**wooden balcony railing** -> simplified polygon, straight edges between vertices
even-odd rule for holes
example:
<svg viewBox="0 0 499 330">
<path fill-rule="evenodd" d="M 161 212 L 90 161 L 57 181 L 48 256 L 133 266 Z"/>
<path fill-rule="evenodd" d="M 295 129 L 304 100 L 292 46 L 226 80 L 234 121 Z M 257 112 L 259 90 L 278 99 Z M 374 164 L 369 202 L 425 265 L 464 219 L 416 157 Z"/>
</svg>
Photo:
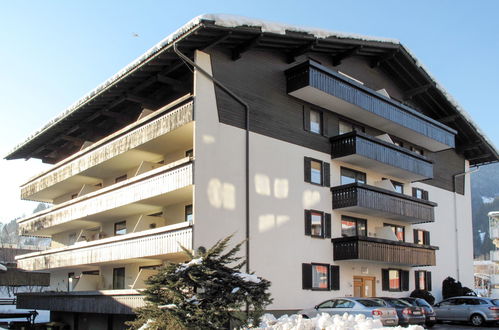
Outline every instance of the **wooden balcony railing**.
<svg viewBox="0 0 499 330">
<path fill-rule="evenodd" d="M 408 141 L 432 151 L 438 151 L 453 148 L 455 144 L 455 137 L 457 131 L 397 101 L 383 95 L 316 62 L 310 60 L 286 70 L 287 84 L 287 92 L 291 95 L 305 101 L 330 110 L 358 121 L 367 125 L 374 125 L 383 128 L 387 133 L 402 137 Z"/>
<path fill-rule="evenodd" d="M 413 181 L 433 178 L 433 164 L 425 157 L 406 149 L 370 136 L 361 132 L 354 131 L 331 138 L 331 154 L 333 159 L 364 167 L 375 169 L 379 172 L 396 177 Z"/>
<path fill-rule="evenodd" d="M 31 216 L 18 221 L 20 234 L 24 235 L 34 234 L 41 235 L 41 230 L 99 213 L 117 208 L 156 196 L 162 195 L 190 185 L 192 185 L 192 162 L 187 159 L 182 160 L 182 161 L 163 166 L 127 180 L 99 190 L 39 212 Z"/>
<path fill-rule="evenodd" d="M 31 271 L 36 270 L 42 270 L 93 264 L 131 259 L 136 258 L 150 258 L 155 257 L 159 259 L 163 259 L 169 255 L 181 252 L 180 244 L 181 245 L 191 250 L 192 246 L 192 228 L 189 223 L 182 223 L 180 224 L 172 225 L 140 232 L 117 236 L 94 241 L 77 244 L 62 248 L 51 249 L 40 252 L 32 253 L 16 257 L 18 268 Z"/>
<path fill-rule="evenodd" d="M 87 148 L 69 157 L 57 164 L 47 171 L 30 180 L 21 187 L 21 198 L 26 199 L 30 199 L 35 194 L 58 183 L 62 182 L 91 168 L 148 142 L 172 131 L 192 121 L 193 119 L 193 103 L 190 96 L 186 96 L 156 111 L 151 115 L 138 121 L 99 141 Z"/>
<path fill-rule="evenodd" d="M 420 245 L 409 243 L 369 237 L 345 237 L 332 239 L 334 250 L 334 261 L 345 260 L 351 260 L 368 261 L 398 265 L 413 266 L 435 266 L 435 251 L 439 248 L 432 246 Z"/>
<path fill-rule="evenodd" d="M 416 198 L 395 192 L 361 183 L 353 183 L 346 185 L 331 187 L 333 204 L 333 209 L 340 209 L 366 215 L 369 215 L 415 223 L 434 222 L 434 208 L 438 204 L 425 200 Z"/>
<path fill-rule="evenodd" d="M 144 298 L 137 290 L 105 290 L 103 291 L 56 292 L 17 293 L 17 308 L 35 310 L 44 310 L 68 312 L 94 313 L 111 314 L 134 314 L 133 309 L 145 306 Z"/>
</svg>

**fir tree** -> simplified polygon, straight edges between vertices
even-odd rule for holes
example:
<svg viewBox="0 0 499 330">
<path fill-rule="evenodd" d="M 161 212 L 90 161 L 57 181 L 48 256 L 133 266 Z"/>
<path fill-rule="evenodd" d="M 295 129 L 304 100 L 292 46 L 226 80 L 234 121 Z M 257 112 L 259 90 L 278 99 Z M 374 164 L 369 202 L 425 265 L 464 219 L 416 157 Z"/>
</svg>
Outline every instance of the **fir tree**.
<svg viewBox="0 0 499 330">
<path fill-rule="evenodd" d="M 219 241 L 211 248 L 207 250 L 201 247 L 193 255 L 188 249 L 182 248 L 190 260 L 186 263 L 171 263 L 161 268 L 157 274 L 150 277 L 145 283 L 149 285 L 144 292 L 146 299 L 147 305 L 137 310 L 137 319 L 129 324 L 133 329 L 137 329 L 147 323 L 147 329 L 220 329 L 227 328 L 231 320 L 241 326 L 246 326 L 252 322 L 257 324 L 266 307 L 272 300 L 267 290 L 270 286 L 270 282 L 255 275 L 244 273 L 240 270 L 246 263 L 236 256 L 241 247 L 241 242 L 225 253 L 232 235 Z"/>
</svg>

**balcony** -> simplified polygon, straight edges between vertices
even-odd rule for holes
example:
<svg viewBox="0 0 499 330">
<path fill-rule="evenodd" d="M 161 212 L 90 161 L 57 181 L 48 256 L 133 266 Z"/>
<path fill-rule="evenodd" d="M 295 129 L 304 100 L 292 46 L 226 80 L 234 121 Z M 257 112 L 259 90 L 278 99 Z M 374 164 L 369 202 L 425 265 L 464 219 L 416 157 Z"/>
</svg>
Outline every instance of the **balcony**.
<svg viewBox="0 0 499 330">
<path fill-rule="evenodd" d="M 454 148 L 456 131 L 426 116 L 419 112 L 383 95 L 313 61 L 307 61 L 286 71 L 288 94 L 305 101 L 345 116 L 367 125 L 375 127 L 390 134 L 402 137 L 406 140 L 434 152 Z"/>
<path fill-rule="evenodd" d="M 433 164 L 425 157 L 401 147 L 395 145 L 381 140 L 363 133 L 354 131 L 354 132 L 344 134 L 330 138 L 332 150 L 331 151 L 332 159 L 348 163 L 373 170 L 377 172 L 411 181 L 415 181 L 433 178 Z"/>
<path fill-rule="evenodd" d="M 55 198 L 66 192 L 79 190 L 84 184 L 93 185 L 100 183 L 103 176 L 109 177 L 117 174 L 121 174 L 131 168 L 139 166 L 142 161 L 155 161 L 164 154 L 179 147 L 181 140 L 192 147 L 193 125 L 189 125 L 193 119 L 193 103 L 191 97 L 184 97 L 160 109 L 80 151 L 55 165 L 49 170 L 33 178 L 21 187 L 21 198 L 52 203 Z"/>
<path fill-rule="evenodd" d="M 189 249 L 192 249 L 192 226 L 188 223 L 181 223 L 173 225 L 147 230 L 141 232 L 111 237 L 94 241 L 81 243 L 61 248 L 53 249 L 22 255 L 16 257 L 18 268 L 29 271 L 53 269 L 83 265 L 88 265 L 132 259 L 148 258 L 163 259 L 174 257 L 182 254 L 181 245 Z"/>
<path fill-rule="evenodd" d="M 95 313 L 112 314 L 134 314 L 132 310 L 145 305 L 144 298 L 137 290 L 104 290 L 102 291 L 61 292 L 51 292 L 17 293 L 17 308 L 35 310 L 44 310 L 68 312 Z"/>
<path fill-rule="evenodd" d="M 409 243 L 369 237 L 344 237 L 332 239 L 334 250 L 334 260 L 338 261 L 342 260 L 365 261 L 407 266 L 433 266 L 436 264 L 435 257 L 435 251 L 439 248 L 432 246 L 420 245 Z"/>
<path fill-rule="evenodd" d="M 434 207 L 438 205 L 432 202 L 365 184 L 357 183 L 354 183 L 331 188 L 333 204 L 333 209 L 337 209 L 367 215 L 409 222 L 414 224 L 417 223 L 434 222 Z"/>
<path fill-rule="evenodd" d="M 143 214 L 153 209 L 171 204 L 180 200 L 189 200 L 192 196 L 192 163 L 187 157 L 177 162 L 163 166 L 132 178 L 55 206 L 18 221 L 20 235 L 48 236 L 65 230 L 89 227 L 94 227 L 104 221 L 109 221 L 136 214 Z"/>
</svg>

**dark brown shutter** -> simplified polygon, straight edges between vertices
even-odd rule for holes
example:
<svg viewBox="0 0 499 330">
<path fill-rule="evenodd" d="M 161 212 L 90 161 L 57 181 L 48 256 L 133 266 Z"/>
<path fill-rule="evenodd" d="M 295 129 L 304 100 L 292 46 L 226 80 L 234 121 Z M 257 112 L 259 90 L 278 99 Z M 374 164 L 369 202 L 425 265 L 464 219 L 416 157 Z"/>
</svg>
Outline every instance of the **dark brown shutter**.
<svg viewBox="0 0 499 330">
<path fill-rule="evenodd" d="M 416 245 L 418 242 L 418 231 L 417 229 L 413 229 L 413 241 Z"/>
<path fill-rule="evenodd" d="M 303 109 L 303 114 L 304 126 L 304 130 L 309 131 L 310 131 L 310 110 L 308 107 L 304 106 Z"/>
<path fill-rule="evenodd" d="M 389 291 L 389 270 L 387 269 L 382 269 L 382 290 L 385 291 Z"/>
<path fill-rule="evenodd" d="M 422 193 L 422 199 L 427 200 L 429 200 L 429 195 L 428 191 L 424 190 Z"/>
<path fill-rule="evenodd" d="M 305 235 L 311 236 L 311 211 L 309 210 L 305 210 Z"/>
<path fill-rule="evenodd" d="M 415 289 L 418 290 L 420 289 L 419 276 L 418 278 L 419 272 L 420 271 L 416 271 L 414 272 L 415 280 Z"/>
<path fill-rule="evenodd" d="M 427 291 L 431 291 L 432 289 L 432 282 L 431 273 L 432 272 L 429 271 L 425 272 L 426 280 L 426 289 Z"/>
<path fill-rule="evenodd" d="M 340 290 L 340 267 L 336 265 L 331 265 L 330 268 L 330 290 Z"/>
<path fill-rule="evenodd" d="M 321 112 L 322 122 L 322 135 L 326 137 L 330 136 L 329 135 L 328 128 L 328 114 L 324 112 Z"/>
<path fill-rule="evenodd" d="M 424 233 L 424 244 L 426 245 L 430 245 L 430 233 L 431 232 L 427 231 L 422 232 Z"/>
<path fill-rule="evenodd" d="M 331 214 L 327 213 L 325 213 L 324 216 L 324 237 L 327 238 L 331 238 Z"/>
<path fill-rule="evenodd" d="M 409 289 L 409 271 L 402 270 L 400 271 L 401 285 L 401 291 L 408 291 Z"/>
<path fill-rule="evenodd" d="M 304 181 L 307 182 L 311 182 L 311 159 L 307 157 L 305 157 L 304 160 Z"/>
<path fill-rule="evenodd" d="M 323 181 L 323 186 L 328 187 L 330 186 L 330 164 L 326 162 L 324 162 L 322 163 Z"/>
<path fill-rule="evenodd" d="M 312 289 L 312 265 L 303 263 L 302 266 L 302 289 L 308 290 L 306 289 Z"/>
<path fill-rule="evenodd" d="M 412 196 L 415 197 L 417 196 L 417 188 L 414 188 L 413 186 L 412 191 Z"/>
</svg>

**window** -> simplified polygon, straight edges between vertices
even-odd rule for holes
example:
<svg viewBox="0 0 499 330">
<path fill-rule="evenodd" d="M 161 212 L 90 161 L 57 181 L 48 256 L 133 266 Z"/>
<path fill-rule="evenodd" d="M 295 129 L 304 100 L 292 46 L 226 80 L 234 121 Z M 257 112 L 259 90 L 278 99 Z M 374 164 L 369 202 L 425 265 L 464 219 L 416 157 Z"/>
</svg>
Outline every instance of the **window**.
<svg viewBox="0 0 499 330">
<path fill-rule="evenodd" d="M 354 170 L 347 168 L 341 167 L 341 185 L 349 184 L 354 183 L 366 183 L 366 175 L 365 173 Z"/>
<path fill-rule="evenodd" d="M 418 290 L 426 290 L 430 291 L 432 290 L 431 281 L 431 272 L 427 271 L 415 271 L 415 289 Z"/>
<path fill-rule="evenodd" d="M 114 268 L 113 271 L 113 289 L 124 289 L 125 287 L 125 268 Z"/>
<path fill-rule="evenodd" d="M 423 230 L 418 229 L 414 229 L 413 231 L 414 235 L 414 242 L 415 244 L 430 245 L 430 232 Z"/>
<path fill-rule="evenodd" d="M 330 300 L 325 302 L 324 302 L 319 305 L 318 308 L 320 309 L 329 308 L 333 308 L 335 302 L 334 300 Z"/>
<path fill-rule="evenodd" d="M 126 226 L 126 221 L 122 221 L 114 224 L 114 234 L 115 236 L 119 235 L 123 235 L 127 233 Z"/>
<path fill-rule="evenodd" d="M 334 308 L 350 308 L 354 307 L 355 304 L 352 301 L 344 299 L 337 299 L 335 303 Z"/>
<path fill-rule="evenodd" d="M 398 240 L 404 242 L 405 240 L 405 227 L 391 224 L 384 223 L 385 228 L 386 227 L 390 227 L 392 229 Z"/>
<path fill-rule="evenodd" d="M 365 131 L 364 127 L 346 121 L 340 120 L 339 119 L 338 133 L 339 135 L 348 133 L 354 131 L 364 132 Z"/>
<path fill-rule="evenodd" d="M 396 269 L 382 269 L 382 291 L 409 291 L 409 282 L 408 284 L 409 276 L 409 272 L 404 270 Z"/>
<path fill-rule="evenodd" d="M 322 113 L 316 110 L 310 110 L 310 132 L 321 134 L 322 132 Z"/>
<path fill-rule="evenodd" d="M 423 153 L 424 153 L 422 148 L 418 148 L 418 147 L 411 146 L 410 150 L 414 152 L 415 153 L 420 154 L 418 155 L 423 155 Z"/>
<path fill-rule="evenodd" d="M 393 144 L 400 147 L 404 147 L 404 145 L 402 141 L 398 140 L 392 138 Z"/>
<path fill-rule="evenodd" d="M 362 219 L 346 216 L 342 216 L 341 225 L 341 233 L 343 237 L 360 236 L 367 236 L 367 219 Z"/>
<path fill-rule="evenodd" d="M 303 289 L 316 290 L 338 290 L 340 289 L 339 285 L 340 281 L 339 276 L 339 266 L 335 265 L 324 264 L 314 263 L 309 264 L 302 264 L 302 285 Z"/>
<path fill-rule="evenodd" d="M 70 272 L 69 274 L 68 272 L 68 284 L 67 282 L 68 287 L 67 290 L 69 291 L 73 291 L 75 286 L 76 286 L 77 280 L 78 278 L 76 277 L 74 272 Z"/>
<path fill-rule="evenodd" d="M 391 182 L 394 187 L 395 191 L 401 194 L 403 194 L 403 190 L 404 184 L 393 180 L 391 180 Z"/>
<path fill-rule="evenodd" d="M 116 178 L 115 179 L 115 183 L 121 182 L 126 180 L 127 178 L 127 174 L 125 174 Z"/>
<path fill-rule="evenodd" d="M 192 204 L 185 206 L 185 221 L 192 221 L 193 219 L 193 208 Z"/>
<path fill-rule="evenodd" d="M 428 191 L 418 188 L 412 188 L 412 195 L 413 197 L 425 200 L 429 200 L 429 196 Z"/>
<path fill-rule="evenodd" d="M 330 165 L 329 163 L 307 157 L 305 157 L 304 161 L 305 177 L 305 181 L 310 183 L 328 187 L 330 184 Z"/>
<path fill-rule="evenodd" d="M 330 214 L 314 210 L 305 210 L 305 235 L 314 237 L 325 238 L 331 238 L 331 216 Z"/>
<path fill-rule="evenodd" d="M 187 150 L 185 153 L 185 157 L 193 158 L 192 157 L 194 156 L 193 149 L 189 149 L 191 150 Z"/>
</svg>

